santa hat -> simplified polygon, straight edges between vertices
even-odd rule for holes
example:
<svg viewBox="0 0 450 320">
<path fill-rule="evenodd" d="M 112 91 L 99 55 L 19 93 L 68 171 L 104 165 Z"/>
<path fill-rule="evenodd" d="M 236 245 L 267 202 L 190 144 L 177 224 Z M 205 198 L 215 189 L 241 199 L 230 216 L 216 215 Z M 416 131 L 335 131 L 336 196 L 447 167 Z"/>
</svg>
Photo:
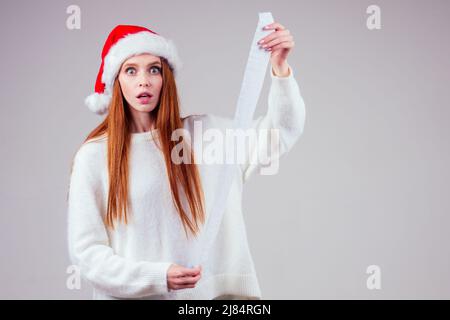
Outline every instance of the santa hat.
<svg viewBox="0 0 450 320">
<path fill-rule="evenodd" d="M 175 75 L 180 68 L 182 64 L 177 54 L 176 48 L 173 42 L 163 37 L 155 32 L 144 27 L 128 25 L 117 25 L 110 33 L 103 47 L 101 58 L 101 63 L 95 85 L 95 93 L 91 94 L 85 99 L 85 103 L 92 112 L 101 115 L 107 112 L 111 100 L 113 84 L 123 62 L 132 56 L 144 53 L 149 53 L 153 55 L 166 58 Z"/>
</svg>

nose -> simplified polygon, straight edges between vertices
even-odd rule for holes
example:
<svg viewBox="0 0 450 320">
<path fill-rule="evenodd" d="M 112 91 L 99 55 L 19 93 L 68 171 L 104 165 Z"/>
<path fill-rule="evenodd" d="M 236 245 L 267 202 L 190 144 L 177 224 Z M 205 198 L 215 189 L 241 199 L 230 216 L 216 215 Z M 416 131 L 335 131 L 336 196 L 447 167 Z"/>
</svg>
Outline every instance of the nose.
<svg viewBox="0 0 450 320">
<path fill-rule="evenodd" d="M 150 85 L 150 81 L 148 76 L 144 75 L 140 77 L 139 82 L 139 87 L 149 87 Z"/>
</svg>

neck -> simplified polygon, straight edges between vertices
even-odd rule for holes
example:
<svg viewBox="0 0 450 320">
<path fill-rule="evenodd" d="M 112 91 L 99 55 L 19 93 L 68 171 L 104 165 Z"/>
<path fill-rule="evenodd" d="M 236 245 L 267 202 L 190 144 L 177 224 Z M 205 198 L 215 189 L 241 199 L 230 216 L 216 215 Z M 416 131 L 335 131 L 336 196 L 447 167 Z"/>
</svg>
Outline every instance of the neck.
<svg viewBox="0 0 450 320">
<path fill-rule="evenodd" d="M 154 129 L 155 127 L 154 120 L 151 113 L 147 112 L 140 112 L 135 110 L 131 112 L 132 118 L 131 125 L 130 129 L 131 133 L 140 133 L 147 132 Z"/>
</svg>

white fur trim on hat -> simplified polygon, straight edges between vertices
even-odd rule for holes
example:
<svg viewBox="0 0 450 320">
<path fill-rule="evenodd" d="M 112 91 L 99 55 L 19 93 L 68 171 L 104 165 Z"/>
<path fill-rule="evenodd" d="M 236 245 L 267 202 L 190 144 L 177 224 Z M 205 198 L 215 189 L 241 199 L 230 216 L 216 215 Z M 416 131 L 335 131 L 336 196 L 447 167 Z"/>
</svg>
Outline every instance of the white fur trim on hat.
<svg viewBox="0 0 450 320">
<path fill-rule="evenodd" d="M 114 45 L 110 49 L 104 60 L 104 67 L 102 77 L 102 81 L 105 85 L 105 91 L 112 91 L 113 82 L 123 62 L 128 58 L 134 55 L 145 53 L 149 53 L 166 58 L 173 67 L 175 73 L 181 66 L 181 62 L 179 58 L 175 47 L 172 41 L 147 31 L 143 31 L 134 34 L 130 34 L 121 39 Z"/>
<path fill-rule="evenodd" d="M 102 115 L 106 113 L 108 109 L 110 101 L 111 101 L 111 95 L 105 94 L 94 93 L 85 98 L 85 103 L 91 111 L 97 114 Z"/>
</svg>

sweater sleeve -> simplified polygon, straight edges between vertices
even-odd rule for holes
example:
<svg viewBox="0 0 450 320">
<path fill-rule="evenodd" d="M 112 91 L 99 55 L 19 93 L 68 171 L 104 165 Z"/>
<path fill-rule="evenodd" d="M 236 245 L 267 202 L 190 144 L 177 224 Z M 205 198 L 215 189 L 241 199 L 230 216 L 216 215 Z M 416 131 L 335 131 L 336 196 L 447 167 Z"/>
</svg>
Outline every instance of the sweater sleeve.
<svg viewBox="0 0 450 320">
<path fill-rule="evenodd" d="M 245 162 L 241 165 L 243 182 L 245 182 L 258 168 L 262 174 L 275 174 L 278 168 L 278 161 L 281 156 L 290 150 L 298 139 L 303 134 L 305 119 L 305 104 L 296 80 L 295 80 L 292 68 L 289 65 L 289 75 L 285 77 L 276 76 L 271 67 L 271 85 L 268 98 L 268 110 L 266 114 L 253 120 L 251 128 L 256 131 L 257 139 L 249 141 L 249 151 Z"/>
<path fill-rule="evenodd" d="M 151 295 L 168 293 L 167 278 L 167 271 L 171 264 L 170 262 L 134 261 L 117 255 L 109 244 L 109 238 L 101 215 L 102 201 L 101 180 L 95 176 L 98 171 L 95 167 L 95 155 L 89 143 L 82 146 L 75 156 L 70 181 L 68 197 L 68 237 L 69 255 L 72 263 L 80 268 L 81 275 L 91 283 L 96 288 L 112 296 L 122 298 L 137 298 Z"/>
</svg>

